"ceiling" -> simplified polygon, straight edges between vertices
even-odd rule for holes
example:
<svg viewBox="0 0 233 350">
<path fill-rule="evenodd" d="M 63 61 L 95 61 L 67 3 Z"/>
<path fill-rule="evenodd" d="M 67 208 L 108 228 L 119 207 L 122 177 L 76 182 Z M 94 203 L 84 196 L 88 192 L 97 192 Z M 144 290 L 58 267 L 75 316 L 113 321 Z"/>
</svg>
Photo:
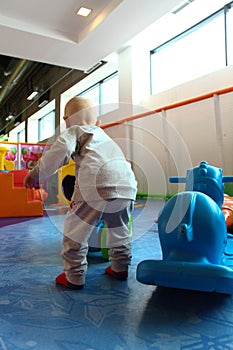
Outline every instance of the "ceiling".
<svg viewBox="0 0 233 350">
<path fill-rule="evenodd" d="M 75 69 L 86 70 L 111 53 L 119 49 L 133 37 L 181 2 L 180 0 L 75 0 L 67 0 L 63 1 L 55 0 L 19 0 L 0 0 L 0 54 L 28 59 L 56 65 L 59 65 Z M 76 11 L 82 6 L 93 9 L 91 15 L 86 18 L 77 16 Z"/>
<path fill-rule="evenodd" d="M 3 111 L 7 110 L 10 100 L 14 99 L 14 103 L 17 104 L 16 99 L 20 97 L 18 93 L 21 89 L 21 84 L 33 74 L 44 67 L 57 66 L 64 70 L 64 75 L 70 69 L 77 70 L 81 72 L 86 72 L 110 54 L 124 48 L 128 41 L 180 3 L 179 0 L 69 0 L 62 1 L 56 0 L 0 0 L 0 7 L 0 129 L 2 130 Z M 82 6 L 92 9 L 91 14 L 87 17 L 77 16 L 76 12 Z"/>
</svg>

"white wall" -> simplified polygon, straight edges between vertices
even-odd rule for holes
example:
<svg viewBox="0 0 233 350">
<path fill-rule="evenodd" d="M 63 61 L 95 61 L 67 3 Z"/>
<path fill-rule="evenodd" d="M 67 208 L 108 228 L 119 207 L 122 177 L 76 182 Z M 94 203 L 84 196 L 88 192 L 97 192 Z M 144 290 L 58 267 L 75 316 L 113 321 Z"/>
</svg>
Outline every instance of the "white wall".
<svg viewBox="0 0 233 350">
<path fill-rule="evenodd" d="M 201 160 L 205 159 L 210 163 L 218 167 L 222 167 L 225 175 L 233 174 L 233 155 L 231 150 L 233 149 L 233 122 L 232 118 L 233 112 L 233 93 L 229 93 L 205 100 L 167 111 L 167 119 L 176 129 L 184 140 L 188 148 L 192 161 L 193 165 L 197 165 Z M 145 104 L 150 108 L 156 108 L 192 98 L 198 96 L 233 86 L 233 65 L 222 70 L 203 77 L 183 85 L 157 95 L 149 96 Z"/>
<path fill-rule="evenodd" d="M 128 126 L 110 128 L 108 132 L 113 136 L 126 136 L 126 128 L 131 129 L 132 140 L 128 142 L 130 149 L 131 159 L 139 184 L 139 192 L 146 192 L 157 194 L 173 192 L 182 188 L 168 183 L 167 179 L 173 175 L 185 176 L 187 169 L 197 165 L 204 159 L 212 165 L 222 168 L 225 175 L 233 175 L 233 92 L 228 94 L 198 102 L 167 111 L 165 114 L 161 113 L 130 122 Z M 148 72 L 148 56 L 144 52 L 141 57 L 133 55 L 133 49 L 128 48 L 123 52 L 119 53 L 119 62 L 123 54 L 125 65 L 119 65 L 120 86 L 128 86 L 127 93 L 124 94 L 122 89 L 120 95 L 122 104 L 132 104 L 132 115 L 145 111 L 152 110 L 205 94 L 233 86 L 233 66 L 231 66 L 156 95 L 149 95 L 149 78 L 145 79 L 145 72 Z M 128 115 L 117 112 L 112 120 L 121 119 Z M 129 74 L 131 77 L 131 84 L 129 88 Z M 140 59 L 145 63 L 140 65 Z M 128 91 L 133 91 L 130 97 Z M 125 58 L 128 52 L 129 58 Z M 111 117 L 107 116 L 109 122 Z M 140 76 L 142 80 L 140 85 Z"/>
</svg>

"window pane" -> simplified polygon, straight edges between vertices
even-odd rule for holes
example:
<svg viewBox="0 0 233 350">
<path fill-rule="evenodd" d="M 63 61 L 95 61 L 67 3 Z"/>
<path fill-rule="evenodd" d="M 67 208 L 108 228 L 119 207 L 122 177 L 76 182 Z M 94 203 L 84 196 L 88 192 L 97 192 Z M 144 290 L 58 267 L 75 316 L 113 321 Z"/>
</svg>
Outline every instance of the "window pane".
<svg viewBox="0 0 233 350">
<path fill-rule="evenodd" d="M 222 68 L 225 66 L 225 52 L 224 19 L 223 11 L 219 15 L 212 18 L 184 36 L 163 47 L 158 51 L 152 54 L 151 61 L 152 93 L 156 93 L 163 90 L 168 89 L 172 87 L 194 79 Z"/>
<path fill-rule="evenodd" d="M 231 8 L 227 13 L 227 47 L 228 61 L 228 65 L 232 65 L 233 63 L 233 7 L 231 7 Z"/>
<path fill-rule="evenodd" d="M 17 142 L 25 142 L 25 129 L 23 129 L 21 130 L 17 133 Z"/>
<path fill-rule="evenodd" d="M 35 143 L 37 143 L 39 140 L 39 124 L 38 119 L 28 118 L 28 133 L 27 138 L 28 142 Z"/>
<path fill-rule="evenodd" d="M 98 84 L 93 87 L 85 91 L 78 96 L 80 96 L 84 97 L 90 100 L 95 106 L 99 106 L 99 84 Z"/>
<path fill-rule="evenodd" d="M 102 91 L 102 113 L 106 113 L 113 110 L 118 108 L 119 102 L 119 82 L 118 75 L 115 75 L 103 81 L 103 82 L 101 86 L 102 88 L 101 93 Z"/>
<path fill-rule="evenodd" d="M 39 120 L 39 141 L 45 140 L 54 135 L 55 131 L 55 112 L 54 110 L 52 111 L 40 119 Z"/>
<path fill-rule="evenodd" d="M 23 122 L 17 126 L 9 132 L 9 142 L 25 142 L 25 122 Z"/>
</svg>

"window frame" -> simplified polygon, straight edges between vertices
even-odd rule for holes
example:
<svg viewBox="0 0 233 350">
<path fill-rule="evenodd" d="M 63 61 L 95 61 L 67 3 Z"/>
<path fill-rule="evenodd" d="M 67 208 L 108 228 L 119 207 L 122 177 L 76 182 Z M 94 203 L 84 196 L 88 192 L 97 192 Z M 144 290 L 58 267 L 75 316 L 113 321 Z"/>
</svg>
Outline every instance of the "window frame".
<svg viewBox="0 0 233 350">
<path fill-rule="evenodd" d="M 96 83 L 84 90 L 80 93 L 76 96 L 78 96 L 82 97 L 83 95 L 85 98 L 85 94 L 90 91 L 97 87 L 98 87 L 98 101 L 99 105 L 98 112 L 99 114 L 97 115 L 102 115 L 103 111 L 103 84 L 107 81 L 114 78 L 114 77 L 118 76 L 118 71 L 115 71 L 115 72 L 100 80 Z M 118 95 L 118 104 L 119 102 L 119 93 Z"/>
<path fill-rule="evenodd" d="M 153 92 L 153 81 L 152 77 L 153 73 L 153 65 L 152 58 L 153 60 L 153 55 L 182 39 L 186 37 L 192 33 L 198 30 L 215 19 L 219 16 L 223 15 L 224 25 L 224 37 L 225 53 L 224 51 L 225 57 L 225 66 L 228 66 L 228 62 L 227 41 L 227 12 L 231 9 L 233 8 L 233 1 L 230 2 L 223 7 L 216 11 L 212 14 L 202 20 L 198 22 L 194 25 L 188 28 L 184 31 L 176 35 L 170 39 L 166 41 L 150 51 L 150 93 L 152 96 Z M 184 83 L 189 81 L 189 80 L 182 82 Z M 174 87 L 178 85 L 179 84 L 172 86 Z"/>
<path fill-rule="evenodd" d="M 55 120 L 56 116 L 55 109 L 53 109 L 47 113 L 39 118 L 38 121 L 38 142 L 44 141 L 45 140 L 53 136 L 55 132 L 55 125 L 56 121 Z M 54 127 L 54 133 L 51 135 L 45 138 L 42 138 L 42 131 L 41 133 L 42 125 L 41 127 L 42 120 L 49 116 L 49 115 L 53 115 Z"/>
</svg>

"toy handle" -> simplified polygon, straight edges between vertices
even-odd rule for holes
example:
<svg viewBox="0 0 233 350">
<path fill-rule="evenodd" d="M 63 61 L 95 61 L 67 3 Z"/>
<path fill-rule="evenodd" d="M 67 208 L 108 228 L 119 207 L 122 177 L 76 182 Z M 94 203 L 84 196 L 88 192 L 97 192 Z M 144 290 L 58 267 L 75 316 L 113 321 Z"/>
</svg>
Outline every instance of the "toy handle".
<svg viewBox="0 0 233 350">
<path fill-rule="evenodd" d="M 233 182 L 233 176 L 223 176 L 223 182 L 225 183 L 229 183 Z"/>
<path fill-rule="evenodd" d="M 169 179 L 170 183 L 186 183 L 186 177 L 170 177 Z"/>
<path fill-rule="evenodd" d="M 170 183 L 185 183 L 186 181 L 186 177 L 170 177 L 169 180 Z M 233 176 L 223 176 L 222 181 L 224 183 L 232 183 L 233 181 Z"/>
</svg>

